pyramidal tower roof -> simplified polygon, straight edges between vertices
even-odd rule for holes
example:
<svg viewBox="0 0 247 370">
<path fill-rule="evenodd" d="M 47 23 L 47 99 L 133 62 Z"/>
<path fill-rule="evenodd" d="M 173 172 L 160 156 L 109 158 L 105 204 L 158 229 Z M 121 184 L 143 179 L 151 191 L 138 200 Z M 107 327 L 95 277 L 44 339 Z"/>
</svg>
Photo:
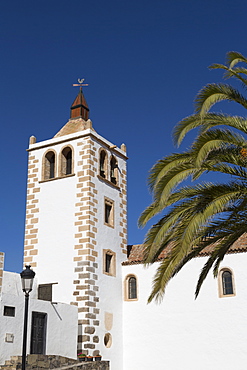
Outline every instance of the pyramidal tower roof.
<svg viewBox="0 0 247 370">
<path fill-rule="evenodd" d="M 78 80 L 79 84 L 75 84 L 72 86 L 80 86 L 80 88 L 79 92 L 70 108 L 70 118 L 69 120 L 60 130 L 54 137 L 54 138 L 74 133 L 85 130 L 85 129 L 92 128 L 92 123 L 90 119 L 89 118 L 89 108 L 88 106 L 85 98 L 82 91 L 82 86 L 86 86 L 88 85 L 81 83 L 85 80 Z"/>
<path fill-rule="evenodd" d="M 71 112 L 70 117 L 71 119 L 80 118 L 84 119 L 86 121 L 89 117 L 89 109 L 85 98 L 82 91 L 82 87 L 80 85 L 80 90 L 71 107 Z"/>
</svg>

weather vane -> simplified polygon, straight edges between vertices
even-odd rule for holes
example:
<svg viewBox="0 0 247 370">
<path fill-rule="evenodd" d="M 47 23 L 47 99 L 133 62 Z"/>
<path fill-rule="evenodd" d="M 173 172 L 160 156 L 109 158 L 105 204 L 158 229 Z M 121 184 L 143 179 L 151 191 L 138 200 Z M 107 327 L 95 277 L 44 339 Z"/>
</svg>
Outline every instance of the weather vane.
<svg viewBox="0 0 247 370">
<path fill-rule="evenodd" d="M 78 79 L 78 84 L 73 84 L 73 86 L 79 86 L 80 88 L 80 90 L 82 90 L 82 86 L 88 86 L 88 84 L 84 84 L 83 81 L 84 83 L 84 79 Z"/>
</svg>

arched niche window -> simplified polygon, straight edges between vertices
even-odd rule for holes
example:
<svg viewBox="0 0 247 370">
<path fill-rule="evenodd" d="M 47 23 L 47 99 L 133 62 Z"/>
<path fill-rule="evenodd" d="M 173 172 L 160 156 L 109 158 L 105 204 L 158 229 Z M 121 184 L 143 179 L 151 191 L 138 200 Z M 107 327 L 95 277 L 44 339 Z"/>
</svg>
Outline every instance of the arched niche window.
<svg viewBox="0 0 247 370">
<path fill-rule="evenodd" d="M 218 278 L 219 288 L 219 295 L 220 297 L 235 296 L 235 288 L 233 272 L 228 268 L 224 268 L 220 270 Z"/>
<path fill-rule="evenodd" d="M 61 157 L 61 175 L 63 176 L 72 174 L 73 168 L 73 155 L 71 147 L 66 147 L 62 150 Z"/>
<path fill-rule="evenodd" d="M 117 185 L 118 181 L 118 164 L 116 158 L 113 156 L 112 155 L 110 162 L 110 180 L 113 184 Z"/>
<path fill-rule="evenodd" d="M 138 299 L 137 284 L 137 277 L 134 275 L 128 275 L 125 279 L 125 284 L 124 282 L 125 288 L 124 286 L 125 294 L 125 300 L 129 301 L 132 300 L 136 300 Z"/>
<path fill-rule="evenodd" d="M 43 164 L 43 176 L 44 180 L 55 178 L 56 172 L 56 155 L 54 151 L 49 151 L 45 154 Z"/>
<path fill-rule="evenodd" d="M 105 150 L 101 149 L 99 155 L 99 175 L 104 178 L 107 178 L 107 154 Z"/>
</svg>

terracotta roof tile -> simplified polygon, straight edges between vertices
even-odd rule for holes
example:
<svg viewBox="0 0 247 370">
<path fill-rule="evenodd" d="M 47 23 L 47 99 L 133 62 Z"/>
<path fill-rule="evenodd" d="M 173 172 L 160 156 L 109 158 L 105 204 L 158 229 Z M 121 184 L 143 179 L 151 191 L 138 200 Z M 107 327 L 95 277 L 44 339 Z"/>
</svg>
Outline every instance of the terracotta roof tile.
<svg viewBox="0 0 247 370">
<path fill-rule="evenodd" d="M 144 255 L 144 248 L 142 244 L 137 244 L 139 245 L 132 245 L 128 246 L 129 255 L 127 261 L 123 261 L 122 265 L 126 265 L 139 264 L 143 263 Z M 228 254 L 247 252 L 247 233 L 245 233 L 231 246 L 227 253 Z M 200 252 L 198 256 L 200 257 L 209 256 L 212 252 L 216 244 L 212 244 Z M 170 251 L 172 247 L 171 243 L 170 245 L 169 245 L 165 248 L 159 256 L 157 260 L 158 261 L 159 261 L 165 258 Z"/>
</svg>

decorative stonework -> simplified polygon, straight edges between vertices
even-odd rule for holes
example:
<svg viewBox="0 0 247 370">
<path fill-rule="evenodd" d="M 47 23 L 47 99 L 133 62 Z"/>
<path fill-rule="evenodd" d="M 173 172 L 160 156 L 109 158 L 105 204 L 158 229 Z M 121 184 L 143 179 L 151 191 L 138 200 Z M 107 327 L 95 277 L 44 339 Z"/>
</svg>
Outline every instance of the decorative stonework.
<svg viewBox="0 0 247 370">
<path fill-rule="evenodd" d="M 55 355 L 50 355 L 30 354 L 32 355 L 27 355 L 26 370 L 41 369 L 39 370 L 45 369 L 43 370 L 52 369 L 65 369 L 70 370 L 74 369 L 83 370 L 110 370 L 110 361 L 101 361 L 85 362 L 87 363 L 82 362 L 78 363 L 78 360 L 73 359 Z M 5 365 L 0 366 L 0 369 L 9 370 L 18 370 L 22 368 L 22 356 L 11 356 L 11 359 L 7 361 Z M 98 351 L 94 351 L 94 356 L 98 355 Z"/>
<path fill-rule="evenodd" d="M 121 181 L 121 191 L 119 195 L 121 200 L 120 205 L 119 224 L 121 229 L 119 233 L 119 235 L 121 238 L 121 243 L 120 245 L 124 254 L 127 254 L 126 248 L 127 244 L 127 185 L 126 174 L 126 170 L 122 170 L 120 173 Z"/>
<path fill-rule="evenodd" d="M 126 213 L 126 172 L 125 168 L 119 171 L 118 180 L 118 185 L 113 184 L 109 180 L 101 178 L 98 173 L 99 169 L 100 151 L 91 137 L 84 137 L 84 140 L 77 143 L 79 151 L 79 159 L 77 163 L 77 184 L 75 221 L 76 231 L 75 235 L 76 242 L 74 246 L 75 251 L 74 260 L 76 264 L 75 269 L 76 276 L 74 282 L 74 301 L 70 303 L 78 306 L 79 320 L 78 350 L 89 352 L 97 350 L 98 343 L 102 345 L 103 338 L 99 338 L 98 331 L 100 323 L 99 317 L 100 311 L 99 307 L 98 264 L 97 260 L 100 258 L 104 264 L 103 258 L 104 250 L 97 242 L 97 226 L 98 222 L 104 223 L 104 219 L 98 221 L 98 200 L 102 199 L 102 207 L 106 198 L 103 193 L 98 197 L 98 192 L 97 187 L 100 181 L 104 181 L 106 185 L 114 189 L 115 195 L 114 202 L 112 199 L 112 204 L 119 203 L 118 207 L 115 211 L 116 213 L 113 218 L 116 224 L 112 221 L 112 228 L 117 229 L 116 233 L 120 238 L 120 243 L 114 247 L 119 248 L 125 253 L 127 240 Z M 111 158 L 113 152 L 105 150 L 106 154 L 106 158 Z M 114 269 L 114 273 L 106 275 L 116 276 L 116 272 Z M 115 252 L 112 253 L 116 256 Z"/>
<path fill-rule="evenodd" d="M 78 336 L 78 349 L 90 350 L 95 349 L 95 343 L 98 343 L 95 334 L 95 321 L 99 312 L 94 310 L 99 302 L 97 281 L 98 277 L 97 273 L 98 265 L 96 261 L 98 254 L 96 250 L 97 242 L 96 243 L 97 225 L 97 207 L 98 201 L 96 198 L 97 192 L 95 182 L 95 177 L 97 173 L 97 165 L 96 148 L 94 142 L 89 137 L 78 143 L 79 151 L 78 172 L 77 195 L 76 193 L 77 200 L 75 218 L 75 225 L 77 229 L 75 236 L 77 242 L 74 247 L 77 255 L 73 258 L 76 263 L 75 271 L 78 276 L 74 282 L 75 288 L 73 294 L 76 300 L 72 303 L 78 305 L 79 321 L 79 330 L 82 334 Z"/>
<path fill-rule="evenodd" d="M 0 294 L 1 296 L 2 288 L 3 273 L 4 263 L 4 253 L 2 252 L 0 252 Z"/>
<path fill-rule="evenodd" d="M 39 211 L 38 204 L 37 194 L 41 191 L 38 182 L 38 171 L 39 161 L 36 159 L 34 154 L 30 153 L 29 152 L 28 169 L 27 191 L 26 212 L 25 237 L 24 246 L 24 264 L 29 264 L 33 267 L 36 267 L 35 257 L 38 253 L 38 249 L 36 248 L 38 241 L 38 226 L 37 228 L 38 219 L 37 215 Z"/>
<path fill-rule="evenodd" d="M 104 322 L 105 326 L 105 328 L 108 332 L 109 331 L 112 329 L 113 323 L 113 313 L 105 312 Z"/>
</svg>

